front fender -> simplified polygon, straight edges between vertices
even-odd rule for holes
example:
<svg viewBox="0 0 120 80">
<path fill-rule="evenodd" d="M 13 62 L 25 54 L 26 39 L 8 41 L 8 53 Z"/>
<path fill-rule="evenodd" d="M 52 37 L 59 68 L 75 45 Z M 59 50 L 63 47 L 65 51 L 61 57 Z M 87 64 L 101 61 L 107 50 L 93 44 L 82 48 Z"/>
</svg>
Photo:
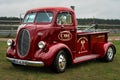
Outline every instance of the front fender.
<svg viewBox="0 0 120 80">
<path fill-rule="evenodd" d="M 44 62 L 45 64 L 45 66 L 49 66 L 52 65 L 53 61 L 54 60 L 56 56 L 58 51 L 62 49 L 67 49 L 70 53 L 70 54 L 72 58 L 72 53 L 68 46 L 64 44 L 60 43 L 56 43 L 58 44 L 53 44 L 52 46 L 48 47 L 48 51 L 45 51 L 39 50 L 35 53 L 34 58 L 38 58 L 37 59 Z"/>
<path fill-rule="evenodd" d="M 15 48 L 8 47 L 6 54 L 6 57 L 14 57 L 15 55 Z"/>
</svg>

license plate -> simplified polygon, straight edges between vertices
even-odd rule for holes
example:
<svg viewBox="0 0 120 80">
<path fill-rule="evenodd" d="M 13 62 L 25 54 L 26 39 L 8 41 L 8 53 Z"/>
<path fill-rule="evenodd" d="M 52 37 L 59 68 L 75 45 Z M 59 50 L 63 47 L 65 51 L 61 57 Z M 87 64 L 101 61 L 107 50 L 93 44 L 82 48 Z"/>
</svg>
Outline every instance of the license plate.
<svg viewBox="0 0 120 80">
<path fill-rule="evenodd" d="M 26 65 L 26 62 L 21 60 L 14 60 L 13 63 L 16 64 L 22 65 Z"/>
</svg>

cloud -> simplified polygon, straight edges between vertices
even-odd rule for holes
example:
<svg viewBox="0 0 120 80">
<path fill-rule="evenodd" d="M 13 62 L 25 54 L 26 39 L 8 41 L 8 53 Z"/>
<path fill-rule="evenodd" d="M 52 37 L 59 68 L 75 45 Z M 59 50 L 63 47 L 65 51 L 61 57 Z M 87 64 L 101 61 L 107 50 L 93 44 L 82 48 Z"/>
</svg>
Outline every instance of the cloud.
<svg viewBox="0 0 120 80">
<path fill-rule="evenodd" d="M 120 6 L 120 1 L 118 0 L 91 0 L 93 1 L 90 0 L 90 1 L 86 3 L 85 2 L 81 2 L 85 4 L 83 6 L 83 4 L 77 8 L 76 6 L 77 10 L 76 9 L 77 16 L 84 18 L 85 16 L 85 18 L 89 17 L 90 18 L 94 16 L 94 17 L 99 18 L 112 18 L 116 19 L 114 18 L 120 19 L 119 13 L 120 15 L 120 10 L 118 10 Z"/>
<path fill-rule="evenodd" d="M 45 7 L 52 7 L 50 6 L 54 7 L 58 6 L 69 7 L 72 5 L 76 7 L 75 8 L 76 16 L 80 18 L 92 18 L 93 16 L 97 18 L 112 18 L 116 19 L 114 18 L 120 19 L 120 9 L 119 11 L 120 4 L 120 0 L 33 0 L 35 1 L 31 0 L 0 0 L 0 16 L 16 16 L 18 17 L 21 13 L 25 13 L 28 10 L 32 8 Z"/>
</svg>

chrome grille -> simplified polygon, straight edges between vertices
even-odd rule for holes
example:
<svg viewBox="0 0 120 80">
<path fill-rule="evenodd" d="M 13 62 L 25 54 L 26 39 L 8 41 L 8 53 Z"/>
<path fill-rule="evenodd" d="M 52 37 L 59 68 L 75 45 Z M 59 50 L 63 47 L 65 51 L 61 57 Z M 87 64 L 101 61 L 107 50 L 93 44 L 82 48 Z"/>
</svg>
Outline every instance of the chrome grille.
<svg viewBox="0 0 120 80">
<path fill-rule="evenodd" d="M 18 41 L 18 52 L 20 56 L 26 56 L 29 50 L 30 46 L 30 36 L 28 30 L 24 29 L 19 32 Z"/>
</svg>

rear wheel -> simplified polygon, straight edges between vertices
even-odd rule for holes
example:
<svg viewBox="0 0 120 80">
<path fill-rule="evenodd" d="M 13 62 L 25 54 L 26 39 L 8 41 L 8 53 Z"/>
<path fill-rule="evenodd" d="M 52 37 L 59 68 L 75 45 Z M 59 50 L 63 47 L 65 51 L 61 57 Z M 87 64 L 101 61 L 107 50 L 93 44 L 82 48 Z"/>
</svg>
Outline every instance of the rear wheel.
<svg viewBox="0 0 120 80">
<path fill-rule="evenodd" d="M 106 62 L 110 62 L 113 61 L 115 53 L 116 52 L 114 47 L 113 46 L 109 46 L 106 53 L 105 57 L 102 59 Z"/>
<path fill-rule="evenodd" d="M 53 63 L 53 68 L 55 72 L 60 73 L 64 72 L 66 68 L 67 60 L 66 59 L 66 55 L 64 51 L 62 50 L 60 50 L 57 55 L 54 62 Z"/>
</svg>

